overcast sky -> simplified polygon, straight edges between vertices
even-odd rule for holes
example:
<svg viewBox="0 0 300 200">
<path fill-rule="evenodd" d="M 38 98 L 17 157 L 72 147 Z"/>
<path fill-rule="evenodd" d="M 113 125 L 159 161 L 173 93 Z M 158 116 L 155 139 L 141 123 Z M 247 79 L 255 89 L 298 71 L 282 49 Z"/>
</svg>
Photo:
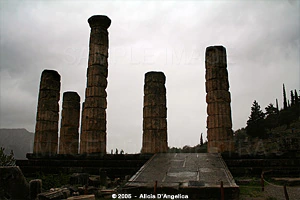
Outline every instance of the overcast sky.
<svg viewBox="0 0 300 200">
<path fill-rule="evenodd" d="M 139 152 L 142 144 L 143 92 L 144 74 L 149 71 L 163 71 L 166 76 L 168 119 L 168 140 L 169 146 L 181 147 L 185 145 L 193 146 L 199 143 L 200 133 L 206 136 L 205 67 L 205 48 L 212 45 L 222 45 L 227 48 L 228 69 L 230 86 L 233 130 L 245 127 L 253 101 L 257 100 L 263 109 L 277 98 L 282 108 L 282 86 L 284 82 L 289 98 L 289 90 L 300 89 L 299 77 L 300 45 L 299 1 L 291 0 L 261 1 L 252 0 L 242 1 L 235 0 L 213 1 L 125 1 L 40 1 L 12 1 L 0 0 L 0 21 L 1 29 L 0 80 L 1 85 L 0 96 L 0 128 L 25 128 L 29 131 L 34 132 L 40 76 L 43 69 L 53 69 L 58 71 L 61 76 L 61 98 L 64 91 L 77 91 L 83 102 L 85 97 L 86 77 L 90 28 L 87 22 L 88 17 L 96 14 L 107 15 L 112 21 L 109 31 L 109 62 L 107 124 L 107 151 L 117 148 L 129 153 Z"/>
</svg>

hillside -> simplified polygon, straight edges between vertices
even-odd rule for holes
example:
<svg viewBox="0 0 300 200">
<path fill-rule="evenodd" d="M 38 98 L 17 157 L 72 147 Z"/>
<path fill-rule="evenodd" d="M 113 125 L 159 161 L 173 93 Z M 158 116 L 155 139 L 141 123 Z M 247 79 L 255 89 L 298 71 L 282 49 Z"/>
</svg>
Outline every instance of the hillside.
<svg viewBox="0 0 300 200">
<path fill-rule="evenodd" d="M 33 148 L 34 134 L 35 133 L 29 132 L 25 129 L 0 129 L 0 146 L 5 148 L 5 153 L 9 154 L 11 150 L 13 150 L 15 159 L 26 159 L 26 153 L 31 152 L 32 152 Z"/>
<path fill-rule="evenodd" d="M 286 125 L 276 127 L 276 128 L 267 131 L 267 138 L 262 139 L 256 138 L 252 138 L 247 135 L 245 129 L 242 129 L 235 132 L 235 145 L 236 153 L 243 155 L 272 155 L 270 154 L 280 155 L 289 152 L 296 152 L 300 153 L 300 119 L 295 122 L 291 123 L 288 128 Z"/>
</svg>

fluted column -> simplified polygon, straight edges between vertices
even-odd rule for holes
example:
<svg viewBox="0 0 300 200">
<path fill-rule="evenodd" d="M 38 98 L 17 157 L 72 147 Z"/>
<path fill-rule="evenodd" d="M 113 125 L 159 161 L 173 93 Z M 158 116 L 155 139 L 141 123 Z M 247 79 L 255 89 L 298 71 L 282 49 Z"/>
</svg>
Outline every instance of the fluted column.
<svg viewBox="0 0 300 200">
<path fill-rule="evenodd" d="M 145 74 L 144 97 L 143 122 L 143 140 L 142 153 L 152 153 L 167 152 L 168 147 L 167 138 L 167 120 L 166 95 L 165 80 L 166 78 L 163 72 L 149 72 Z"/>
<path fill-rule="evenodd" d="M 88 20 L 91 30 L 90 35 L 89 52 L 89 56 L 87 74 L 87 85 L 85 95 L 84 109 L 82 113 L 82 128 L 80 148 L 80 154 L 99 153 L 106 153 L 106 114 L 107 102 L 106 98 L 107 96 L 106 89 L 107 85 L 108 69 L 108 32 L 107 30 L 111 23 L 111 20 L 106 16 L 100 15 L 96 15 L 89 18 Z"/>
<path fill-rule="evenodd" d="M 78 130 L 79 126 L 80 108 L 80 97 L 76 92 L 72 92 L 70 91 L 68 92 L 64 92 L 63 96 L 62 115 L 61 121 L 60 136 L 59 150 L 59 154 L 78 154 L 79 135 Z"/>
<path fill-rule="evenodd" d="M 40 83 L 38 102 L 37 111 L 35 132 L 33 153 L 37 154 L 48 155 L 53 155 L 57 154 L 58 140 L 58 131 L 59 109 L 59 104 L 58 104 L 60 97 L 60 76 L 57 71 L 51 70 L 44 70 L 42 73 Z"/>
<path fill-rule="evenodd" d="M 207 124 L 208 148 L 208 152 L 212 153 L 215 152 L 219 152 L 232 151 L 233 145 L 231 141 L 233 133 L 232 129 L 231 108 L 230 104 L 231 100 L 229 89 L 228 73 L 227 68 L 226 53 L 226 49 L 222 46 L 211 46 L 206 48 L 206 58 L 205 62 L 206 72 L 205 76 L 206 80 L 206 91 L 207 113 L 208 115 L 207 120 Z"/>
</svg>

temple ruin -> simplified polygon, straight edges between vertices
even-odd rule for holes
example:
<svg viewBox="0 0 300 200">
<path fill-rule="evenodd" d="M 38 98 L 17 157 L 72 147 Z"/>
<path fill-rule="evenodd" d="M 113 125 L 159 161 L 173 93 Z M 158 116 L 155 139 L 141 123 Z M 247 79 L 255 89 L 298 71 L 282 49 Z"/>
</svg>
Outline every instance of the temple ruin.
<svg viewBox="0 0 300 200">
<path fill-rule="evenodd" d="M 85 100 L 82 105 L 81 116 L 80 154 L 89 154 L 93 153 L 106 154 L 106 122 L 107 92 L 106 94 L 108 71 L 108 50 L 109 46 L 108 31 L 111 21 L 107 16 L 101 15 L 94 15 L 87 20 L 91 29 L 90 34 L 88 67 L 87 70 L 87 83 L 85 93 Z M 206 84 L 207 120 L 208 152 L 219 152 L 232 151 L 233 147 L 231 140 L 233 132 L 232 129 L 231 110 L 230 106 L 231 100 L 230 96 L 226 56 L 226 49 L 222 46 L 211 46 L 206 48 L 206 58 L 205 62 L 206 72 Z M 143 139 L 141 153 L 151 153 L 168 152 L 167 129 L 167 121 L 166 92 L 165 82 L 166 78 L 163 72 L 154 72 L 152 71 L 145 74 L 143 118 Z M 56 71 L 50 70 L 44 70 L 41 77 L 36 124 L 36 128 L 34 146 L 34 154 L 48 154 L 53 155 L 57 154 L 58 140 L 59 98 L 60 100 L 60 76 Z M 78 154 L 79 140 L 79 136 L 80 96 L 75 92 L 65 92 L 63 96 L 63 105 L 60 134 L 59 154 Z"/>
<path fill-rule="evenodd" d="M 226 50 L 223 46 L 211 46 L 206 48 L 206 53 L 205 64 L 206 72 L 205 76 L 206 80 L 205 87 L 206 85 L 206 91 L 207 113 L 208 115 L 207 120 L 208 153 L 231 151 L 233 150 L 233 145 L 231 141 L 233 133 L 232 129 L 231 108 L 230 106 L 231 100 L 229 89 L 228 73 L 227 69 Z"/>
<path fill-rule="evenodd" d="M 91 30 L 90 34 L 89 55 L 87 74 L 87 85 L 85 95 L 85 100 L 83 108 L 82 117 L 82 127 L 80 147 L 80 154 L 99 153 L 106 153 L 106 117 L 107 99 L 106 101 L 107 94 L 106 92 L 108 72 L 108 33 L 107 29 L 108 29 L 112 21 L 106 16 L 100 15 L 96 15 L 89 18 L 88 20 Z"/>
<path fill-rule="evenodd" d="M 168 148 L 167 135 L 167 122 L 166 93 L 165 82 L 166 78 L 163 72 L 149 72 L 145 74 L 144 97 L 143 120 L 143 136 L 142 153 L 156 153 L 167 152 Z"/>
<path fill-rule="evenodd" d="M 64 92 L 63 96 L 62 113 L 61 123 L 60 134 L 59 150 L 59 154 L 78 154 L 79 140 L 79 134 L 78 130 L 79 128 L 80 108 L 80 96 L 75 92 Z"/>
<path fill-rule="evenodd" d="M 58 142 L 58 131 L 59 109 L 59 104 L 58 104 L 60 97 L 60 76 L 57 71 L 51 70 L 44 70 L 42 73 L 40 83 L 38 102 L 36 120 L 34 143 L 33 153 L 38 154 L 49 155 L 53 155 L 57 154 Z"/>
</svg>

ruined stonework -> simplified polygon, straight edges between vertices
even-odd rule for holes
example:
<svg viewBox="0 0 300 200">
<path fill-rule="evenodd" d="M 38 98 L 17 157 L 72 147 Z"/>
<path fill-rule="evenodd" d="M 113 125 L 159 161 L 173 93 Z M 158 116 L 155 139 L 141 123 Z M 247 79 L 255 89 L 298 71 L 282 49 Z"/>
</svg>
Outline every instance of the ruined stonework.
<svg viewBox="0 0 300 200">
<path fill-rule="evenodd" d="M 107 96 L 106 89 L 107 85 L 108 69 L 108 32 L 107 30 L 111 24 L 111 20 L 106 16 L 100 15 L 96 15 L 89 18 L 88 22 L 91 28 L 90 37 L 89 52 L 89 56 L 87 74 L 87 86 L 85 94 L 85 100 L 83 108 L 82 117 L 82 128 L 80 147 L 80 154 L 101 153 L 106 153 L 106 114 L 107 102 L 106 98 Z"/>
<path fill-rule="evenodd" d="M 152 153 L 167 152 L 168 147 L 167 140 L 167 122 L 166 93 L 165 82 L 166 78 L 163 72 L 149 72 L 145 74 L 144 97 L 143 120 L 143 136 L 142 153 Z"/>
<path fill-rule="evenodd" d="M 206 90 L 207 114 L 208 114 L 207 121 L 208 153 L 232 151 L 233 145 L 231 141 L 233 133 L 232 129 L 231 108 L 230 104 L 231 100 L 229 89 L 228 73 L 227 69 L 226 50 L 223 46 L 211 46 L 206 48 L 206 58 L 205 62 L 206 72 L 205 76 L 206 80 Z"/>
<path fill-rule="evenodd" d="M 63 96 L 62 115 L 61 121 L 60 136 L 59 150 L 59 154 L 78 154 L 79 135 L 78 131 L 79 127 L 80 107 L 80 96 L 75 92 L 64 92 Z"/>
<path fill-rule="evenodd" d="M 59 109 L 59 104 L 58 104 L 60 97 L 60 76 L 57 71 L 51 70 L 44 70 L 42 73 L 40 83 L 38 102 L 35 131 L 34 146 L 33 153 L 38 154 L 48 155 L 52 155 L 57 154 L 58 142 L 58 131 Z"/>
</svg>

